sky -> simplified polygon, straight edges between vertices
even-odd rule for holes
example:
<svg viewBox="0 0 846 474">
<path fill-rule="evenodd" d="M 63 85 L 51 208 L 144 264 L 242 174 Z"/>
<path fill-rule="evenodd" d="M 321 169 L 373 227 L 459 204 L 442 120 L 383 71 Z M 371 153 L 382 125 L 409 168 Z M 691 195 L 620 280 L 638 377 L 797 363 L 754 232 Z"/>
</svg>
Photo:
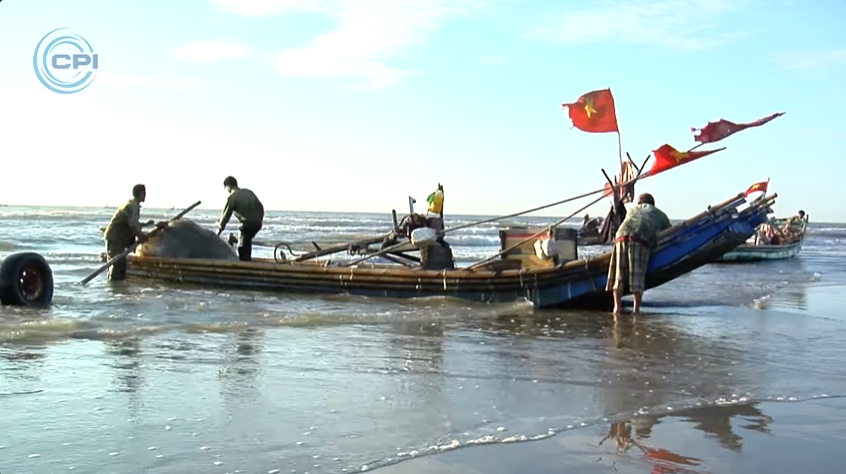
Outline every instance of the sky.
<svg viewBox="0 0 846 474">
<path fill-rule="evenodd" d="M 846 77 L 846 1 L 670 0 L 581 1 L 505 0 L 150 0 L 141 3 L 105 0 L 1 0 L 0 5 L 0 159 L 0 204 L 114 206 L 128 198 L 133 184 L 146 183 L 149 207 L 182 208 L 202 199 L 204 208 L 221 209 L 225 201 L 222 179 L 231 174 L 275 210 L 390 212 L 407 208 L 407 196 L 418 198 L 418 209 L 439 182 L 444 185 L 446 214 L 507 214 L 597 189 L 605 182 L 600 169 L 615 173 L 618 165 L 617 134 L 589 134 L 573 128 L 562 105 L 591 90 L 610 88 L 614 96 L 622 146 L 638 164 L 664 142 L 682 151 L 696 144 L 690 129 L 720 119 L 743 123 L 780 111 L 787 115 L 699 149 L 728 149 L 641 182 L 637 192 L 650 192 L 670 218 L 686 218 L 767 178 L 777 194 L 776 214 L 790 215 L 803 208 L 815 221 L 846 222 L 846 209 L 835 193 L 843 186 Z M 96 79 L 76 94 L 55 94 L 38 81 L 32 64 L 36 45 L 49 31 L 64 27 L 88 41 L 100 59 Z M 590 201 L 584 200 L 541 213 L 564 217 Z M 587 211 L 604 215 L 607 199 Z"/>
</svg>

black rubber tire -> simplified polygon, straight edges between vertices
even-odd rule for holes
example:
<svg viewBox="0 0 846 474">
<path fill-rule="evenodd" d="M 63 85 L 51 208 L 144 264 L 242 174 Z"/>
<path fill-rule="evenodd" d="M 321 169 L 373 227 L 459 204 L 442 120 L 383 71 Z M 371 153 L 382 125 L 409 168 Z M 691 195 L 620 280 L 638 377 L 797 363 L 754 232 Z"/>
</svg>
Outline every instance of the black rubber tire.
<svg viewBox="0 0 846 474">
<path fill-rule="evenodd" d="M 52 300 L 54 289 L 54 281 L 52 271 L 49 265 L 41 255 L 31 252 L 26 252 L 9 255 L 0 265 L 0 302 L 6 305 L 36 307 L 48 306 Z"/>
</svg>

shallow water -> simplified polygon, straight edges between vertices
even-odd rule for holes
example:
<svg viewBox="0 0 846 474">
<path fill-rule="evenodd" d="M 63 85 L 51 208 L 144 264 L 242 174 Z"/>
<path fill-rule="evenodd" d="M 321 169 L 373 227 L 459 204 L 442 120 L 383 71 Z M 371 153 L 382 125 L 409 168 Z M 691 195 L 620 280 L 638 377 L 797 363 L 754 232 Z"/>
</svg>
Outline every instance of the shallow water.
<svg viewBox="0 0 846 474">
<path fill-rule="evenodd" d="M 450 299 L 380 300 L 344 296 L 322 297 L 216 290 L 134 281 L 109 286 L 100 277 L 84 288 L 73 284 L 99 265 L 100 242 L 93 227 L 108 219 L 109 210 L 37 211 L 1 207 L 0 255 L 31 249 L 46 255 L 57 280 L 55 305 L 47 311 L 0 307 L 0 405 L 5 423 L 0 435 L 1 473 L 101 473 L 352 472 L 392 465 L 399 460 L 469 445 L 548 438 L 545 442 L 605 430 L 614 421 L 719 404 L 846 395 L 846 371 L 841 363 L 846 333 L 843 226 L 822 225 L 813 229 L 798 259 L 750 265 L 711 265 L 647 293 L 644 316 L 615 324 L 605 313 L 537 311 L 524 301 L 501 305 L 470 304 Z M 383 225 L 379 217 L 301 214 L 271 217 L 264 240 L 312 240 L 330 230 L 345 235 L 372 235 Z M 467 261 L 491 251 L 495 229 L 468 236 L 453 248 Z M 704 420 L 722 419 L 706 413 Z"/>
</svg>

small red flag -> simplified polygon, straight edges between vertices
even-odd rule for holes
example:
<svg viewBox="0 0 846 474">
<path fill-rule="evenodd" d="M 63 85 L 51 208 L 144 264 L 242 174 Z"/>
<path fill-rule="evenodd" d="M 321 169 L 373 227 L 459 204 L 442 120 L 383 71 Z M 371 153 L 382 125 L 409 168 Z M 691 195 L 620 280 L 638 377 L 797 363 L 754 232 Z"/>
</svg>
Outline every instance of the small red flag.
<svg viewBox="0 0 846 474">
<path fill-rule="evenodd" d="M 748 197 L 751 194 L 759 191 L 763 193 L 767 193 L 768 184 L 768 180 L 763 182 L 759 182 L 752 185 L 744 192 L 744 197 Z"/>
<path fill-rule="evenodd" d="M 725 147 L 714 150 L 680 152 L 666 143 L 652 152 L 655 160 L 649 171 L 649 177 L 667 170 L 725 149 Z"/>
<path fill-rule="evenodd" d="M 574 127 L 582 131 L 592 133 L 599 133 L 618 132 L 618 128 L 614 100 L 610 89 L 604 89 L 589 92 L 579 97 L 575 103 L 566 104 L 562 104 L 562 107 L 566 108 Z"/>
<path fill-rule="evenodd" d="M 722 119 L 716 122 L 710 122 L 704 127 L 700 129 L 694 128 L 690 128 L 694 135 L 694 140 L 701 143 L 712 143 L 724 139 L 733 134 L 748 128 L 757 127 L 765 124 L 784 114 L 784 112 L 779 112 L 749 123 L 739 124 Z"/>
</svg>

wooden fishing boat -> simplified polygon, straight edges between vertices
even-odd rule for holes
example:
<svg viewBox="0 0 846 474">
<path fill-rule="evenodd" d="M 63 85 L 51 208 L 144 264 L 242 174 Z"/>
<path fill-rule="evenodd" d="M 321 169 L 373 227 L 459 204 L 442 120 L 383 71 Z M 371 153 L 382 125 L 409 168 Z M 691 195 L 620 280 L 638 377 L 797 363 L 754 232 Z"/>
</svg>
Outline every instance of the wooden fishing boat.
<svg viewBox="0 0 846 474">
<path fill-rule="evenodd" d="M 791 221 L 787 218 L 774 218 L 758 228 L 754 236 L 745 243 L 740 245 L 736 249 L 723 255 L 718 261 L 725 263 L 740 263 L 789 259 L 794 257 L 800 252 L 804 239 L 808 223 L 808 217 Z M 779 237 L 779 243 L 772 243 L 767 237 L 768 229 L 785 229 L 790 221 L 788 232 L 781 233 Z"/>
<path fill-rule="evenodd" d="M 129 278 L 141 278 L 230 288 L 261 289 L 277 292 L 360 295 L 370 297 L 398 298 L 421 297 L 452 297 L 486 303 L 511 302 L 526 299 L 539 308 L 608 305 L 611 297 L 604 291 L 611 252 L 587 259 L 578 259 L 575 232 L 571 229 L 549 227 L 544 238 L 557 241 L 557 251 L 551 257 L 531 254 L 541 240 L 528 241 L 518 246 L 508 245 L 509 239 L 519 238 L 531 229 L 503 231 L 503 251 L 498 259 L 464 268 L 427 269 L 426 247 L 420 251 L 421 264 L 415 268 L 393 264 L 373 264 L 363 261 L 370 257 L 347 262 L 288 259 L 281 261 L 266 259 L 243 262 L 221 260 L 128 256 L 128 273 Z M 765 222 L 775 195 L 748 204 L 741 193 L 665 231 L 660 235 L 647 269 L 646 287 L 654 288 L 713 261 L 742 243 L 754 233 L 757 226 Z M 375 254 L 391 256 L 384 248 Z M 329 248 L 316 252 L 331 253 Z"/>
</svg>

